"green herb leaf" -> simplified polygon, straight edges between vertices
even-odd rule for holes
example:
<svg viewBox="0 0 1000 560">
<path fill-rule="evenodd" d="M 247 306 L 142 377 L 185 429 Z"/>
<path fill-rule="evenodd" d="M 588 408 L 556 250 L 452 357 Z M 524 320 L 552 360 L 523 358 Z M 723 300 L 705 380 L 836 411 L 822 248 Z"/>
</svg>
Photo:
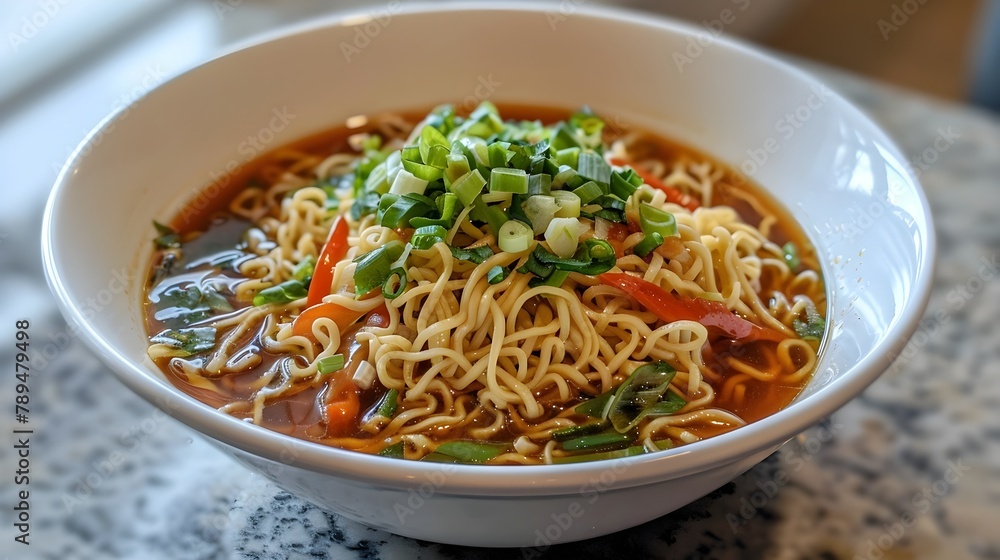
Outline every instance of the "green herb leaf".
<svg viewBox="0 0 1000 560">
<path fill-rule="evenodd" d="M 149 340 L 155 344 L 164 344 L 173 348 L 171 355 L 177 357 L 188 357 L 211 349 L 215 346 L 216 329 L 211 327 L 171 329 L 162 331 Z"/>
</svg>

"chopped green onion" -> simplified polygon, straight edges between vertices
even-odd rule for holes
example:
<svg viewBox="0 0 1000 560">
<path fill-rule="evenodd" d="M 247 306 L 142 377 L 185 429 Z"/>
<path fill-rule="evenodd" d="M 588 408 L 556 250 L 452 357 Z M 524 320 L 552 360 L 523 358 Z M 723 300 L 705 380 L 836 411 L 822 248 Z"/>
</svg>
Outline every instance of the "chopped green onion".
<svg viewBox="0 0 1000 560">
<path fill-rule="evenodd" d="M 376 411 L 376 415 L 387 418 L 392 418 L 398 406 L 398 397 L 399 393 L 397 389 L 390 389 L 383 398 Z"/>
<path fill-rule="evenodd" d="M 558 190 L 551 192 L 557 206 L 555 217 L 564 218 L 574 218 L 580 216 L 581 202 L 579 196 L 569 191 Z"/>
<path fill-rule="evenodd" d="M 553 218 L 550 222 L 544 234 L 544 236 L 549 248 L 556 256 L 563 258 L 568 258 L 574 255 L 579 245 L 579 239 L 584 230 L 584 227 L 577 218 Z"/>
<path fill-rule="evenodd" d="M 498 284 L 501 282 L 507 277 L 509 273 L 507 269 L 498 265 L 493 267 L 489 270 L 487 274 L 487 278 L 488 282 L 492 285 Z"/>
<path fill-rule="evenodd" d="M 783 251 L 783 257 L 786 263 L 792 272 L 795 272 L 799 267 L 801 263 L 796 246 L 793 242 L 789 241 L 782 247 Z"/>
<path fill-rule="evenodd" d="M 531 224 L 534 235 L 540 235 L 544 233 L 552 219 L 556 217 L 559 207 L 554 196 L 538 195 L 528 197 L 521 206 L 526 218 Z"/>
<path fill-rule="evenodd" d="M 529 286 L 534 287 L 541 285 L 556 287 L 560 287 L 568 277 L 570 273 L 569 271 L 561 270 L 555 270 L 545 278 L 536 278 L 529 282 Z"/>
<path fill-rule="evenodd" d="M 436 448 L 434 452 L 455 458 L 466 463 L 481 463 L 492 459 L 507 451 L 507 445 L 475 441 L 455 440 L 443 443 Z"/>
<path fill-rule="evenodd" d="M 440 146 L 450 150 L 450 144 L 445 136 L 438 130 L 434 127 L 426 124 L 421 131 L 418 150 L 419 156 L 424 163 L 431 165 L 433 160 L 430 156 L 432 148 Z"/>
<path fill-rule="evenodd" d="M 641 203 L 639 207 L 640 226 L 644 234 L 648 236 L 655 232 L 664 238 L 677 235 L 677 226 L 675 217 L 670 213 L 645 203 Z"/>
<path fill-rule="evenodd" d="M 552 182 L 552 188 L 561 188 L 573 178 L 577 177 L 577 173 L 575 169 L 569 166 L 560 165 L 557 172 L 553 177 Z"/>
<path fill-rule="evenodd" d="M 589 181 L 572 191 L 580 200 L 583 205 L 589 204 L 600 197 L 604 195 L 604 193 L 600 186 L 595 181 Z"/>
<path fill-rule="evenodd" d="M 439 225 L 431 225 L 417 228 L 414 233 L 410 241 L 414 249 L 421 250 L 429 249 L 438 242 L 442 242 L 446 239 L 448 232 L 445 228 Z"/>
<path fill-rule="evenodd" d="M 457 464 L 463 463 L 462 461 L 455 457 L 441 453 L 435 452 L 431 452 L 420 459 L 420 461 L 436 463 Z"/>
<path fill-rule="evenodd" d="M 567 464 L 616 459 L 639 455 L 646 453 L 644 446 L 638 445 L 616 450 L 601 452 L 576 454 L 560 457 L 553 457 L 552 464 Z"/>
<path fill-rule="evenodd" d="M 556 154 L 556 163 L 561 166 L 566 165 L 574 168 L 578 168 L 579 157 L 581 153 L 581 147 L 572 147 L 559 150 Z"/>
<path fill-rule="evenodd" d="M 295 280 L 304 281 L 313 275 L 316 262 L 315 256 L 308 255 L 298 263 L 293 270 L 292 276 Z"/>
<path fill-rule="evenodd" d="M 509 220 L 509 216 L 500 208 L 496 206 L 488 205 L 482 202 L 482 208 L 480 208 L 480 214 L 485 222 L 489 224 L 490 228 L 495 236 L 499 236 L 500 228 Z"/>
<path fill-rule="evenodd" d="M 395 179 L 390 188 L 389 193 L 399 195 L 409 194 L 413 193 L 423 195 L 428 184 L 431 179 L 418 178 L 413 172 L 408 169 L 403 169 L 397 174 Z M 404 168 L 408 163 L 404 161 Z"/>
<path fill-rule="evenodd" d="M 580 147 L 580 143 L 566 123 L 560 121 L 556 126 L 550 139 L 550 143 L 553 149 L 558 150 L 574 147 Z"/>
<path fill-rule="evenodd" d="M 335 354 L 335 355 L 323 357 L 317 363 L 317 370 L 322 374 L 327 374 L 339 371 L 345 367 L 345 359 L 343 354 Z"/>
<path fill-rule="evenodd" d="M 472 170 L 451 185 L 451 192 L 455 194 L 463 205 L 467 207 L 472 206 L 486 184 L 486 180 L 478 170 Z"/>
<path fill-rule="evenodd" d="M 405 269 L 400 267 L 391 270 L 383 283 L 382 288 L 382 294 L 386 299 L 390 300 L 394 299 L 400 295 L 405 291 L 407 280 L 407 275 Z"/>
<path fill-rule="evenodd" d="M 602 422 L 591 422 L 593 423 L 583 424 L 555 430 L 551 432 L 551 438 L 556 441 L 564 441 L 601 432 L 606 428 L 606 424 Z"/>
<path fill-rule="evenodd" d="M 540 267 L 549 267 L 549 274 L 553 270 L 561 270 L 569 272 L 576 272 L 589 275 L 596 275 L 610 270 L 616 263 L 616 258 L 613 247 L 605 241 L 591 238 L 584 241 L 572 258 L 561 258 L 538 246 L 531 255 Z M 547 277 L 548 273 L 540 274 L 531 271 L 542 278 Z M 531 264 L 530 258 L 526 266 Z"/>
<path fill-rule="evenodd" d="M 499 230 L 497 240 L 500 249 L 506 252 L 513 253 L 520 253 L 529 250 L 534 243 L 534 235 L 531 229 L 522 222 L 515 220 L 509 220 L 502 225 Z"/>
<path fill-rule="evenodd" d="M 533 174 L 529 176 L 528 189 L 528 195 L 549 195 L 551 191 L 551 187 L 552 177 L 547 174 Z"/>
<path fill-rule="evenodd" d="M 399 186 L 402 173 L 398 174 L 390 190 L 393 194 L 403 194 L 412 192 L 423 194 L 426 188 L 427 183 L 441 179 L 444 173 L 443 166 L 440 168 L 413 161 L 403 160 L 402 164 L 405 172 L 411 175 L 416 181 L 408 179 L 402 186 Z M 420 181 L 424 182 L 421 186 Z"/>
<path fill-rule="evenodd" d="M 687 403 L 684 398 L 668 390 L 664 397 L 658 402 L 647 409 L 644 416 L 651 416 L 670 415 L 675 413 L 682 409 Z"/>
<path fill-rule="evenodd" d="M 454 247 L 449 247 L 454 258 L 459 260 L 471 262 L 475 264 L 481 264 L 494 255 L 493 251 L 487 246 L 466 249 Z"/>
<path fill-rule="evenodd" d="M 375 289 L 383 286 L 389 276 L 393 273 L 392 265 L 403 253 L 406 247 L 399 241 L 393 240 L 378 248 L 371 251 L 356 259 L 357 264 L 354 274 L 356 296 L 359 297 Z"/>
<path fill-rule="evenodd" d="M 500 168 L 495 168 L 491 171 L 489 190 L 492 192 L 507 192 L 521 194 L 528 194 L 528 177 L 526 172 L 520 169 Z"/>
<path fill-rule="evenodd" d="M 487 151 L 488 162 L 490 167 L 495 169 L 500 168 L 506 168 L 511 155 L 507 148 L 510 146 L 510 143 L 502 142 L 494 142 L 488 146 Z"/>
<path fill-rule="evenodd" d="M 307 290 L 303 282 L 296 280 L 288 280 L 277 285 L 266 288 L 254 296 L 253 301 L 254 306 L 276 303 L 280 304 L 292 302 L 307 296 Z"/>
<path fill-rule="evenodd" d="M 604 209 L 616 211 L 620 212 L 624 212 L 626 205 L 625 201 L 614 195 L 604 195 L 593 201 Z"/>
<path fill-rule="evenodd" d="M 623 171 L 614 171 L 611 173 L 610 186 L 610 192 L 623 200 L 627 200 L 637 189 L 643 182 L 641 178 L 631 169 L 627 169 Z"/>
<path fill-rule="evenodd" d="M 186 357 L 212 349 L 215 345 L 216 329 L 212 327 L 200 327 L 196 328 L 167 329 L 150 338 L 151 342 L 155 344 L 163 344 L 172 348 L 168 355 L 175 357 Z"/>
<path fill-rule="evenodd" d="M 523 274 L 532 274 L 540 278 L 547 278 L 553 274 L 555 270 L 554 266 L 550 264 L 545 264 L 539 261 L 535 255 L 541 252 L 549 253 L 540 246 L 537 246 L 534 252 L 529 257 L 528 261 L 517 271 Z"/>
<path fill-rule="evenodd" d="M 579 404 L 574 408 L 574 412 L 596 418 L 604 418 L 607 406 L 614 395 L 614 390 L 612 390 Z"/>
<path fill-rule="evenodd" d="M 401 148 L 401 160 L 406 161 L 422 162 L 418 145 L 411 145 Z"/>
<path fill-rule="evenodd" d="M 377 454 L 384 457 L 397 458 L 401 459 L 404 458 L 404 443 L 401 441 L 386 447 Z"/>
<path fill-rule="evenodd" d="M 610 183 L 612 170 L 610 166 L 601 155 L 593 152 L 585 151 L 579 155 L 579 163 L 576 168 L 580 176 L 586 179 L 596 182 L 604 188 L 608 188 Z"/>
<path fill-rule="evenodd" d="M 634 442 L 637 436 L 634 432 L 622 433 L 615 431 L 609 431 L 596 434 L 582 436 L 567 440 L 562 442 L 561 446 L 563 450 L 570 451 L 593 451 L 614 449 L 628 446 Z"/>
<path fill-rule="evenodd" d="M 471 170 L 468 160 L 463 154 L 456 154 L 453 152 L 446 157 L 446 167 L 444 175 L 447 184 L 449 185 L 458 180 Z"/>
<path fill-rule="evenodd" d="M 383 201 L 379 203 L 379 221 L 381 226 L 397 229 L 411 226 L 410 220 L 417 217 L 426 216 L 436 208 L 434 202 L 425 196 L 411 193 L 396 197 L 391 194 L 383 195 Z M 383 211 L 382 206 L 388 201 L 388 205 Z"/>
<path fill-rule="evenodd" d="M 508 206 L 511 202 L 513 193 L 507 192 L 487 192 L 479 196 L 483 202 L 488 204 L 493 203 L 500 203 L 504 206 Z"/>
<path fill-rule="evenodd" d="M 447 165 L 447 159 L 450 153 L 450 149 L 448 146 L 436 145 L 431 147 L 427 155 L 423 157 L 425 165 L 439 169 L 444 169 Z"/>
<path fill-rule="evenodd" d="M 663 244 L 664 238 L 658 232 L 654 232 L 643 237 L 643 239 L 632 248 L 633 253 L 641 257 L 646 257 L 651 252 Z"/>
<path fill-rule="evenodd" d="M 673 367 L 665 362 L 661 361 L 640 366 L 629 377 L 616 391 L 609 406 L 606 410 L 607 418 L 618 433 L 624 433 L 633 429 L 642 419 L 649 408 L 656 404 L 667 391 L 676 372 Z"/>
</svg>

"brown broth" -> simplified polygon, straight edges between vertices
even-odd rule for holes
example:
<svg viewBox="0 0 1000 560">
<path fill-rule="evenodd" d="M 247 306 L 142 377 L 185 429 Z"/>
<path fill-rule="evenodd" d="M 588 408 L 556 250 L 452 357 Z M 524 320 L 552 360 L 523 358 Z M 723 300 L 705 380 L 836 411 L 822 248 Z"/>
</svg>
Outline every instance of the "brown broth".
<svg viewBox="0 0 1000 560">
<path fill-rule="evenodd" d="M 171 224 L 186 239 L 184 264 L 202 258 L 210 259 L 221 252 L 231 254 L 238 241 L 238 232 L 252 226 L 228 213 L 227 204 L 241 189 L 256 182 L 264 182 L 264 170 L 281 164 L 280 152 L 288 148 L 320 157 L 348 149 L 348 137 L 353 134 L 372 131 L 373 127 L 368 124 L 355 128 L 341 126 L 310 136 L 251 161 L 215 183 L 217 195 L 205 200 L 196 198 L 188 204 Z M 761 188 L 732 174 L 728 166 L 688 147 L 650 134 L 650 154 L 668 162 L 683 156 L 693 161 L 711 161 L 727 173 L 714 192 L 713 205 L 731 205 L 747 223 L 758 227 L 762 216 L 749 204 L 731 193 L 736 189 L 751 193 L 758 202 L 780 219 L 771 228 L 771 239 L 780 245 L 788 241 L 795 243 L 804 266 L 819 271 L 815 254 L 803 231 L 784 208 Z M 325 384 L 319 383 L 303 388 L 291 396 L 283 396 L 264 408 L 263 425 L 269 429 L 307 440 L 320 441 L 326 438 L 321 413 Z M 248 371 L 228 375 L 214 381 L 215 391 L 197 386 L 162 360 L 158 364 L 172 382 L 186 393 L 215 409 L 231 402 L 248 400 L 254 391 L 250 386 L 282 357 L 260 350 L 261 363 Z M 805 382 L 793 385 L 752 380 L 746 383 L 745 398 L 740 402 L 717 391 L 715 406 L 731 411 L 750 423 L 770 415 L 787 406 L 801 390 Z M 734 349 L 717 342 L 706 353 L 706 364 L 723 379 L 737 373 L 719 356 L 732 355 L 751 365 L 766 370 L 773 359 L 755 343 Z M 509 104 L 500 104 L 501 113 L 506 120 L 540 120 L 545 124 L 569 118 L 569 110 Z M 155 317 L 156 307 L 147 299 L 145 303 L 148 333 L 155 334 L 167 326 Z M 361 398 L 362 415 L 376 407 L 384 393 L 383 389 L 363 392 Z M 725 426 L 702 425 L 688 429 L 700 437 L 710 437 L 733 429 Z M 240 342 L 260 348 L 259 333 L 250 333 Z M 401 113 L 411 122 L 418 122 L 428 110 Z M 551 404 L 546 407 L 552 415 L 575 403 L 568 405 Z M 342 349 L 346 353 L 354 338 L 348 336 Z M 468 425 L 476 427 L 487 422 L 480 417 Z M 162 285 L 148 293 L 152 297 L 165 289 Z M 235 282 L 238 275 L 231 270 L 227 276 Z M 372 437 L 359 430 L 354 437 Z M 604 140 L 612 140 L 616 132 L 612 130 Z M 505 429 L 502 436 L 510 440 L 511 432 Z M 538 393 L 539 400 L 544 403 L 546 395 Z M 228 297 L 233 306 L 243 305 Z"/>
</svg>

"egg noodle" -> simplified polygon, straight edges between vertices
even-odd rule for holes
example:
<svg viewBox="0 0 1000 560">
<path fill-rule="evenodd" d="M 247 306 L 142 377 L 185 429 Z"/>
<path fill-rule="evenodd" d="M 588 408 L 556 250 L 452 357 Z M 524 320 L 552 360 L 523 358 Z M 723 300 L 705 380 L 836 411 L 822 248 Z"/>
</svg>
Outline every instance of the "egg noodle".
<svg viewBox="0 0 1000 560">
<path fill-rule="evenodd" d="M 192 385 L 218 392 L 219 379 L 249 371 L 259 372 L 249 385 L 249 394 L 221 406 L 221 410 L 256 423 L 265 424 L 266 408 L 308 388 L 321 387 L 320 403 L 337 397 L 328 394 L 337 374 L 356 383 L 350 390 L 395 392 L 391 415 L 358 410 L 355 429 L 338 433 L 332 430 L 312 438 L 337 447 L 377 454 L 393 447 L 406 459 L 426 458 L 446 440 L 498 442 L 497 452 L 472 462 L 538 464 L 580 455 L 557 441 L 567 428 L 605 421 L 574 409 L 580 403 L 621 388 L 638 368 L 655 362 L 676 371 L 658 397 L 679 403 L 670 414 L 648 414 L 627 428 L 634 433 L 629 448 L 650 451 L 687 443 L 746 424 L 738 412 L 753 397 L 752 383 L 801 387 L 816 365 L 817 337 L 802 336 L 803 317 L 826 308 L 818 265 L 805 250 L 790 258 L 788 249 L 771 240 L 771 231 L 782 220 L 752 192 L 727 184 L 727 172 L 715 163 L 680 156 L 671 161 L 649 152 L 649 137 L 639 131 L 624 134 L 588 149 L 587 134 L 601 138 L 601 131 L 577 129 L 584 151 L 598 153 L 615 174 L 631 168 L 643 171 L 617 222 L 599 215 L 578 218 L 577 242 L 605 241 L 615 250 L 605 280 L 620 272 L 653 285 L 684 302 L 723 305 L 728 313 L 770 334 L 763 340 L 735 340 L 731 333 L 721 336 L 715 322 L 688 318 L 668 321 L 614 282 L 602 280 L 602 275 L 570 271 L 561 282 L 546 283 L 524 269 L 537 246 L 555 252 L 549 239 L 539 232 L 522 251 L 505 251 L 493 224 L 470 219 L 471 207 L 458 210 L 446 236 L 424 249 L 408 245 L 414 229 L 381 225 L 379 213 L 350 211 L 358 202 L 357 188 L 329 188 L 358 170 L 375 139 L 383 155 L 418 143 L 428 120 L 415 124 L 395 114 L 373 119 L 365 130 L 350 137 L 352 149 L 324 157 L 295 149 L 280 150 L 260 173 L 263 182 L 241 190 L 229 205 L 230 213 L 252 224 L 241 248 L 246 256 L 235 265 L 241 279 L 228 295 L 235 309 L 192 326 L 210 326 L 217 334 L 210 349 L 187 356 L 172 341 L 152 343 L 149 356 Z M 318 261 L 336 220 L 347 220 L 346 254 L 332 266 L 329 288 L 320 301 L 359 318 L 349 325 L 328 316 L 318 316 L 304 327 L 295 321 L 308 307 L 306 296 L 255 305 L 251 303 L 265 289 L 294 280 L 302 262 Z M 400 293 L 386 297 L 390 283 L 358 296 L 357 276 L 361 258 L 394 241 L 404 244 Z M 644 204 L 672 215 L 677 227 L 673 237 L 641 257 L 633 251 L 650 233 L 638 227 Z M 759 215 L 759 225 L 750 224 L 731 206 L 712 204 L 722 187 Z M 525 146 L 545 139 L 553 128 L 534 123 L 526 134 Z M 453 249 L 491 248 L 480 264 L 457 255 Z M 323 372 L 323 361 L 344 356 L 340 373 Z M 625 445 L 598 445 L 588 450 L 623 449 Z M 364 319 L 383 310 L 382 322 Z M 511 198 L 495 197 L 501 209 Z M 332 421 L 322 411 L 318 423 Z"/>
</svg>

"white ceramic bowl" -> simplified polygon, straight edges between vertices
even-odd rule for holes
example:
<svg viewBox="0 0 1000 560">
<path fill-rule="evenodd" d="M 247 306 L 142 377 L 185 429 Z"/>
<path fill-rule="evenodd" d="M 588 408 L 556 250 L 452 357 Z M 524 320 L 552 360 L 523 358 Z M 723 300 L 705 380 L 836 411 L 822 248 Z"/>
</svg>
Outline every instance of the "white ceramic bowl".
<svg viewBox="0 0 1000 560">
<path fill-rule="evenodd" d="M 916 326 L 929 294 L 934 247 L 933 230 L 925 198 L 895 145 L 860 112 L 805 74 L 745 46 L 711 38 L 703 29 L 651 17 L 580 7 L 567 1 L 550 11 L 529 4 L 498 8 L 450 5 L 400 11 L 395 3 L 375 14 L 312 23 L 233 52 L 161 85 L 132 107 L 109 117 L 80 145 L 54 187 L 44 220 L 43 247 L 47 277 L 66 317 L 119 378 L 135 392 L 211 439 L 234 458 L 299 496 L 362 523 L 403 535 L 442 542 L 487 546 L 539 545 L 589 538 L 639 524 L 683 506 L 746 471 L 790 438 L 846 403 L 882 373 Z M 240 166 L 264 144 L 271 148 L 333 126 L 356 114 L 429 106 L 443 101 L 475 103 L 479 98 L 572 107 L 588 104 L 614 123 L 636 123 L 699 148 L 748 173 L 785 203 L 817 246 L 828 285 L 831 323 L 815 376 L 795 402 L 777 414 L 729 434 L 662 453 L 607 462 L 535 467 L 447 466 L 383 459 L 292 439 L 216 412 L 176 390 L 147 358 L 141 301 L 155 219 L 166 221 L 212 179 Z M 124 296 L 104 297 L 119 271 L 131 272 Z"/>
</svg>

